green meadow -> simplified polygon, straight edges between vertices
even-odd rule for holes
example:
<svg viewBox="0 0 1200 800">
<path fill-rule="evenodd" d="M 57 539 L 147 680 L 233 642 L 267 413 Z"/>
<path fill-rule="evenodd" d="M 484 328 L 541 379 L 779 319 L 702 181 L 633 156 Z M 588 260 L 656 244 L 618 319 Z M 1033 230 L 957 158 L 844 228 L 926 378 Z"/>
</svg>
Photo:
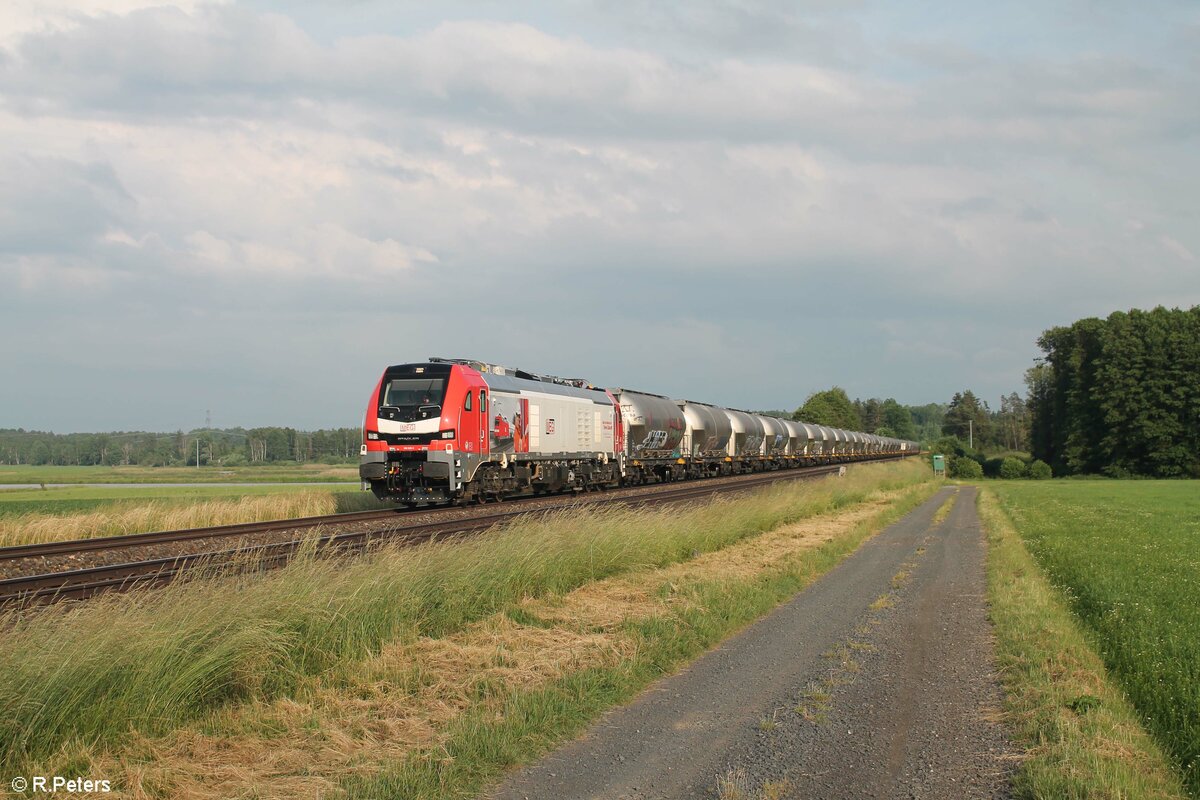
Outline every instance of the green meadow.
<svg viewBox="0 0 1200 800">
<path fill-rule="evenodd" d="M 1055 481 L 1051 482 L 999 482 L 989 485 L 1034 557 L 1080 621 L 1111 676 L 1128 697 L 1143 724 L 1162 745 L 1193 797 L 1200 797 L 1200 481 Z"/>
<path fill-rule="evenodd" d="M 0 485 L 0 519 L 31 514 L 64 515 L 101 510 L 114 510 L 152 503 L 159 505 L 179 506 L 214 500 L 225 500 L 272 495 L 290 495 L 316 491 L 333 494 L 360 493 L 359 484 L 318 486 L 292 484 L 277 485 L 230 486 L 226 485 L 176 486 L 132 485 L 128 487 L 108 487 L 81 485 L 54 487 L 43 489 L 6 489 Z"/>
<path fill-rule="evenodd" d="M 358 481 L 357 467 L 353 465 L 334 465 L 313 463 L 299 464 L 271 464 L 223 467 L 204 466 L 198 469 L 193 467 L 93 466 L 54 466 L 0 465 L 0 489 L 6 484 L 107 483 L 229 483 L 257 482 L 288 483 Z"/>
</svg>

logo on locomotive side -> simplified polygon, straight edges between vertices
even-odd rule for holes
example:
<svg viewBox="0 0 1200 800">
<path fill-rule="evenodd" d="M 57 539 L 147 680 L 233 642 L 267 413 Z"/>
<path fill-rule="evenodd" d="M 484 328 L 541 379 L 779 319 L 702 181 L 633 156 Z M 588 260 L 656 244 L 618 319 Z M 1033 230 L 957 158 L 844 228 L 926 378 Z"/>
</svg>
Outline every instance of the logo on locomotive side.
<svg viewBox="0 0 1200 800">
<path fill-rule="evenodd" d="M 523 453 L 529 451 L 529 433 L 527 423 L 529 416 L 528 399 L 502 395 L 493 395 L 491 399 L 492 419 L 490 429 L 490 448 L 492 453 Z"/>
</svg>

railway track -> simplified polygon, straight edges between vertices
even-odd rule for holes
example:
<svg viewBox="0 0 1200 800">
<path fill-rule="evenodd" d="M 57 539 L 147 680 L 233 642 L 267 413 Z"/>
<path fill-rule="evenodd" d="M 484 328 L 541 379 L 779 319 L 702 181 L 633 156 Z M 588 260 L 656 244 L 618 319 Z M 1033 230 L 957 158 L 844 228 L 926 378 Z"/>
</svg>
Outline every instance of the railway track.
<svg viewBox="0 0 1200 800">
<path fill-rule="evenodd" d="M 781 481 L 811 479 L 838 472 L 844 465 L 834 464 L 753 475 L 715 485 L 702 481 L 670 489 L 655 486 L 656 491 L 621 497 L 595 494 L 558 504 L 496 511 L 480 515 L 404 524 L 405 511 L 383 510 L 165 532 L 145 533 L 0 548 L 0 563 L 22 559 L 58 557 L 209 539 L 229 541 L 276 531 L 289 531 L 301 534 L 280 541 L 211 549 L 199 552 L 21 576 L 0 580 L 0 607 L 83 599 L 108 591 L 166 584 L 185 574 L 203 568 L 230 568 L 263 569 L 285 564 L 304 547 L 327 553 L 354 553 L 380 542 L 412 544 L 444 537 L 470 535 L 520 516 L 543 514 L 591 505 L 616 505 L 635 507 L 668 504 L 751 490 Z M 364 530 L 305 533 L 326 526 L 342 526 L 380 521 L 394 523 Z"/>
</svg>

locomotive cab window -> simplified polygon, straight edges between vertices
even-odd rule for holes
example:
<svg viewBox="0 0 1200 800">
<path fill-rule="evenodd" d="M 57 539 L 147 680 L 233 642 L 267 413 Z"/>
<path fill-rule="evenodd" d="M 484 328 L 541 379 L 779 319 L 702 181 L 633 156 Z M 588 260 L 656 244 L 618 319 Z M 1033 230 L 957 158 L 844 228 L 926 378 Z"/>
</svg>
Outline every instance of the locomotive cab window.
<svg viewBox="0 0 1200 800">
<path fill-rule="evenodd" d="M 440 416 L 445 390 L 445 378 L 408 378 L 393 378 L 386 383 L 378 415 L 384 418 L 410 422 Z"/>
<path fill-rule="evenodd" d="M 468 411 L 472 410 L 472 392 L 468 391 L 465 396 L 464 410 Z"/>
</svg>

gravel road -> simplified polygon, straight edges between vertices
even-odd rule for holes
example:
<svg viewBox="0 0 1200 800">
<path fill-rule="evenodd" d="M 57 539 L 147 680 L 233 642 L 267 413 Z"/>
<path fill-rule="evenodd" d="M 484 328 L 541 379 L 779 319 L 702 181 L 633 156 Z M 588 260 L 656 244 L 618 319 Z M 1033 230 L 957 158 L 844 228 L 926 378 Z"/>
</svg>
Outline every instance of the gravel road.
<svg viewBox="0 0 1200 800">
<path fill-rule="evenodd" d="M 674 676 L 658 681 L 629 705 L 608 713 L 581 738 L 509 777 L 488 796 L 498 800 L 593 798 L 629 800 L 645 798 L 1007 798 L 1008 772 L 1017 763 L 998 720 L 1001 697 L 994 673 L 994 652 L 985 604 L 984 539 L 975 509 L 975 488 L 963 487 L 946 521 L 934 526 L 934 513 L 956 489 L 949 488 L 874 538 L 810 588 Z"/>
</svg>

